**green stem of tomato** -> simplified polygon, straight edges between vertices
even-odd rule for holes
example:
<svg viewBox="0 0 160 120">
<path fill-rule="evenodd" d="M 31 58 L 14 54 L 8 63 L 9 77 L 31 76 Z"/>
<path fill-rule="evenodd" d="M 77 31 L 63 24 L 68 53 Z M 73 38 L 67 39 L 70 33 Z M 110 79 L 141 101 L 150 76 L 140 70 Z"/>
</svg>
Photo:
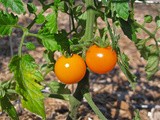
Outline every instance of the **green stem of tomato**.
<svg viewBox="0 0 160 120">
<path fill-rule="evenodd" d="M 110 25 L 105 15 L 105 22 L 106 22 L 109 33 L 110 36 L 112 41 L 112 48 L 115 49 L 116 48 L 115 43 L 116 39 L 114 35 Z"/>
<path fill-rule="evenodd" d="M 101 120 L 107 120 L 107 119 L 101 112 L 98 108 L 93 101 L 91 96 L 89 92 L 90 91 L 85 91 L 84 96 L 88 103 L 91 107 L 93 110 L 98 116 Z"/>
<path fill-rule="evenodd" d="M 134 25 L 138 26 L 140 28 L 148 34 L 151 38 L 155 38 L 155 35 L 148 30 L 143 26 L 136 22 L 134 22 Z"/>
<path fill-rule="evenodd" d="M 87 89 L 88 91 L 89 87 L 89 71 L 87 70 L 85 75 L 83 79 L 79 82 L 75 92 L 73 95 L 73 96 L 70 97 L 70 112 L 67 118 L 67 120 L 76 120 L 78 107 L 80 106 L 81 102 L 83 99 L 83 94 L 82 90 Z"/>
<path fill-rule="evenodd" d="M 23 33 L 20 43 L 18 50 L 18 56 L 21 57 L 22 55 L 22 49 L 24 42 L 26 35 L 27 37 L 28 30 L 24 28 L 22 28 L 23 32 Z"/>
<path fill-rule="evenodd" d="M 72 26 L 71 29 L 73 29 L 75 32 L 76 29 L 74 21 L 73 8 L 71 5 L 69 11 L 70 9 L 70 17 Z"/>
<path fill-rule="evenodd" d="M 94 5 L 94 0 L 85 0 L 86 4 L 87 12 L 86 27 L 85 32 L 85 40 L 88 41 L 86 40 L 91 40 L 93 37 L 93 27 L 95 19 L 95 13 L 94 8 L 95 10 Z"/>
</svg>

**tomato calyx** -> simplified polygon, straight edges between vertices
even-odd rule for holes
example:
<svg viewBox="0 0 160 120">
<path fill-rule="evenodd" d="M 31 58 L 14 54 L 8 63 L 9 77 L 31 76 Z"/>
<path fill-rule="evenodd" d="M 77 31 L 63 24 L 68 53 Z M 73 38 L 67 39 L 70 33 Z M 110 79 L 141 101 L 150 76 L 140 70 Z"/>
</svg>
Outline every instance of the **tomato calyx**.
<svg viewBox="0 0 160 120">
<path fill-rule="evenodd" d="M 97 45 L 98 47 L 105 48 L 112 45 L 110 45 L 110 40 L 109 42 L 108 38 L 101 38 L 100 36 L 96 36 L 96 38 L 95 36 L 92 42 L 91 42 L 89 46 L 86 47 L 89 47 L 93 45 Z"/>
</svg>

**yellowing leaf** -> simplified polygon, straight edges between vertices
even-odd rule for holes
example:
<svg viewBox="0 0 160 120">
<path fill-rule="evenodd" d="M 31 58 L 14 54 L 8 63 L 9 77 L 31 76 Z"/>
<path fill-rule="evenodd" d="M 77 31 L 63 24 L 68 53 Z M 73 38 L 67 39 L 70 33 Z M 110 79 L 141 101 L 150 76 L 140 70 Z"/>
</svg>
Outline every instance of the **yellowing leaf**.
<svg viewBox="0 0 160 120">
<path fill-rule="evenodd" d="M 18 93 L 22 96 L 21 99 L 23 107 L 36 114 L 40 116 L 44 119 L 45 119 L 45 114 L 44 103 L 43 101 L 44 97 L 41 91 L 43 89 L 43 85 L 42 87 L 39 82 L 40 82 L 44 79 L 43 78 L 41 74 L 37 69 L 38 67 L 35 63 L 34 59 L 29 55 L 25 55 L 21 57 L 21 58 L 17 56 L 13 57 L 13 58 L 10 63 L 9 67 L 12 73 L 13 71 L 14 75 L 14 76 L 16 80 L 16 89 L 17 93 Z"/>
</svg>

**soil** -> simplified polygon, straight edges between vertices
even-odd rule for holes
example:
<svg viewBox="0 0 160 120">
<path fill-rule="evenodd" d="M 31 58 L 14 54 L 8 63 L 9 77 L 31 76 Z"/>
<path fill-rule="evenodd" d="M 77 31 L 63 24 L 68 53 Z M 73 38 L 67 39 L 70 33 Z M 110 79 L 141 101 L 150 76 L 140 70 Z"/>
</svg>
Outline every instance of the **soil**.
<svg viewBox="0 0 160 120">
<path fill-rule="evenodd" d="M 142 120 L 149 120 L 153 117 L 153 120 L 158 120 L 160 117 L 160 107 L 158 107 L 160 104 L 160 71 L 157 72 L 153 78 L 149 81 L 147 80 L 145 71 L 144 71 L 146 63 L 144 59 L 140 57 L 140 55 L 135 46 L 133 42 L 128 39 L 123 33 L 120 33 L 121 37 L 119 43 L 121 50 L 127 54 L 130 60 L 130 66 L 131 70 L 137 77 L 137 82 L 136 89 L 133 91 L 127 79 L 120 69 L 118 65 L 112 71 L 108 73 L 103 75 L 99 75 L 92 73 L 90 75 L 90 88 L 93 99 L 95 103 L 104 115 L 110 120 L 131 120 L 135 114 L 133 111 L 136 109 L 140 109 L 140 116 Z M 65 120 L 68 114 L 69 110 L 69 103 L 58 99 L 49 98 L 45 98 L 45 107 L 47 118 L 47 120 Z M 10 72 L 8 68 L 8 64 L 12 56 L 11 52 L 10 47 L 9 37 L 5 37 L 0 39 L 0 80 L 2 81 L 11 79 L 13 75 Z M 154 17 L 159 14 L 158 8 L 159 8 L 158 4 L 147 5 L 143 4 L 135 4 L 135 16 L 138 22 L 143 23 L 144 15 L 150 14 Z M 81 105 L 78 111 L 78 120 L 99 120 L 99 119 L 92 110 L 86 101 L 84 100 Z M 38 64 L 41 64 L 45 62 L 43 58 L 43 54 L 44 48 L 38 44 L 35 38 L 30 37 L 26 40 L 35 42 L 37 47 L 35 51 L 27 51 L 25 48 L 23 49 L 24 53 L 28 53 L 32 55 L 35 59 Z M 41 119 L 37 116 L 22 108 L 18 101 L 12 101 L 20 117 L 20 120 L 39 120 Z M 18 29 L 14 29 L 14 31 L 11 38 L 12 40 L 13 54 L 16 55 L 18 51 L 18 47 L 22 32 Z M 59 28 L 62 29 L 64 28 L 69 29 L 68 19 L 69 20 L 67 15 L 63 13 L 59 13 Z M 33 16 L 28 14 L 21 16 L 19 23 L 25 26 L 30 22 Z M 52 72 L 44 79 L 48 82 L 56 79 L 54 73 Z M 153 22 L 146 25 L 147 29 L 151 31 L 155 28 L 155 23 Z M 9 120 L 9 118 L 6 114 L 2 112 L 0 116 L 0 120 Z M 142 32 L 138 36 L 142 38 L 146 38 L 148 36 Z M 102 26 L 106 25 L 98 18 L 98 25 Z M 32 27 L 32 32 L 35 32 L 39 26 Z M 160 31 L 157 35 L 157 37 L 160 37 Z M 150 119 L 149 114 L 151 117 Z"/>
</svg>

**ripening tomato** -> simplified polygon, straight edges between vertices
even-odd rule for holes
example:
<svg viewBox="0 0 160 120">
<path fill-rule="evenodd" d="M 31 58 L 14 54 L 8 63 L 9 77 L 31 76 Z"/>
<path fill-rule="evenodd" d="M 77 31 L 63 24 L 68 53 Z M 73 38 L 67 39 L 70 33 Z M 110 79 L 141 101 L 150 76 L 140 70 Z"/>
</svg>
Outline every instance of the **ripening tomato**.
<svg viewBox="0 0 160 120">
<path fill-rule="evenodd" d="M 86 55 L 86 63 L 89 69 L 94 72 L 99 74 L 103 74 L 110 71 L 115 67 L 117 60 L 117 55 L 115 51 L 113 50 L 111 46 L 109 46 L 105 48 L 99 47 L 97 45 L 93 45 L 87 50 Z"/>
<path fill-rule="evenodd" d="M 62 83 L 69 84 L 73 84 L 79 82 L 84 76 L 86 72 L 86 65 L 84 61 L 81 57 L 82 56 L 76 55 L 78 54 L 73 54 L 71 57 L 67 58 L 64 56 L 62 56 L 56 61 L 55 66 L 55 73 L 57 77 Z"/>
</svg>

